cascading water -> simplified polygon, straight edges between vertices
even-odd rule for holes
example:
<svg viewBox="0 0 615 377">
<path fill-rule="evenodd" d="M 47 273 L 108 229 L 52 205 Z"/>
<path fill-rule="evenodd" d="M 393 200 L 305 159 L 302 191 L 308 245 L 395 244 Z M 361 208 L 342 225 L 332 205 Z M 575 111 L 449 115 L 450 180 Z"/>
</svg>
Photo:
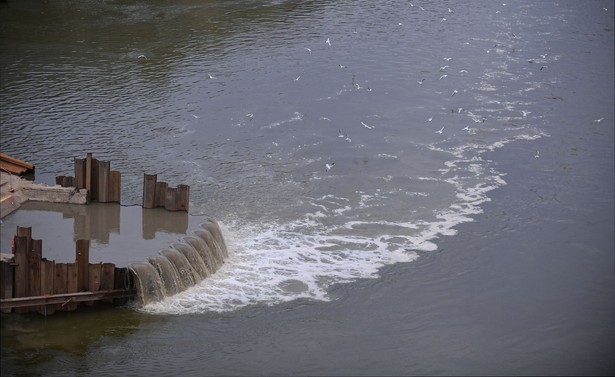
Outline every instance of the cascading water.
<svg viewBox="0 0 615 377">
<path fill-rule="evenodd" d="M 135 277 L 135 283 L 141 305 L 160 301 L 166 297 L 176 294 L 200 282 L 217 271 L 228 256 L 228 250 L 218 223 L 211 219 L 200 225 L 201 229 L 194 230 L 192 235 L 183 236 L 182 242 L 172 243 L 168 249 L 160 250 L 158 254 L 147 258 L 144 262 L 131 263 L 128 267 Z"/>
</svg>

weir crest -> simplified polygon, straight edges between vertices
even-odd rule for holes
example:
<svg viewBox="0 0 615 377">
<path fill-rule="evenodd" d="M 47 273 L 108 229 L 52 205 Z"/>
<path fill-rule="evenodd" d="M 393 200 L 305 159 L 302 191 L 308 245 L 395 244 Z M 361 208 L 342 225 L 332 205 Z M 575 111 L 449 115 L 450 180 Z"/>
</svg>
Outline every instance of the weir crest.
<svg viewBox="0 0 615 377">
<path fill-rule="evenodd" d="M 139 302 L 143 305 L 160 301 L 166 297 L 179 293 L 199 283 L 216 272 L 222 265 L 228 256 L 228 250 L 218 223 L 215 219 L 208 219 L 190 234 L 183 237 L 180 242 L 172 243 L 169 248 L 159 251 L 157 255 L 149 257 L 144 261 L 129 264 L 128 268 L 133 274 Z"/>
</svg>

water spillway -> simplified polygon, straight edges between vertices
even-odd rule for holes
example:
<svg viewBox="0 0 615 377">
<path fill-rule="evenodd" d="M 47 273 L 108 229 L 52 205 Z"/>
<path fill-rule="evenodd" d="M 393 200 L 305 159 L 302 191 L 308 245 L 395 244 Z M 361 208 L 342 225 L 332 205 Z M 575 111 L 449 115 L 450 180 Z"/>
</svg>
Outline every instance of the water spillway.
<svg viewBox="0 0 615 377">
<path fill-rule="evenodd" d="M 212 219 L 200 224 L 200 228 L 193 230 L 191 235 L 187 235 L 178 242 L 171 244 L 169 248 L 161 250 L 155 255 L 148 257 L 145 261 L 128 264 L 128 268 L 134 276 L 139 302 L 143 305 L 160 301 L 166 297 L 179 293 L 199 283 L 216 272 L 221 267 L 228 255 L 228 250 L 218 223 Z"/>
</svg>

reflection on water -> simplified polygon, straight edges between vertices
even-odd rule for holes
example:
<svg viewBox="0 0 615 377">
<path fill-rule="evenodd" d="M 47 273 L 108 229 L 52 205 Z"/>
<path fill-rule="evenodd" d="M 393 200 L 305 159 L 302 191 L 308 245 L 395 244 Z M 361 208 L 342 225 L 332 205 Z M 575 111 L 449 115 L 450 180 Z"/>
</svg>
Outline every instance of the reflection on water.
<svg viewBox="0 0 615 377">
<path fill-rule="evenodd" d="M 61 353 L 66 353 L 63 357 L 80 356 L 86 355 L 91 347 L 100 342 L 107 339 L 118 339 L 137 332 L 142 326 L 162 321 L 162 317 L 145 316 L 132 310 L 115 308 L 103 309 L 99 308 L 95 310 L 81 310 L 76 312 L 66 313 L 59 312 L 50 317 L 43 317 L 37 314 L 29 315 L 19 315 L 1 314 L 2 350 L 2 359 L 16 355 L 20 355 L 19 362 L 15 367 L 26 367 L 33 363 L 44 363 L 54 360 Z"/>
<path fill-rule="evenodd" d="M 139 206 L 122 206 L 116 203 L 92 203 L 88 205 L 72 205 L 53 203 L 27 202 L 16 212 L 3 219 L 1 249 L 3 253 L 10 253 L 10 242 L 17 226 L 32 227 L 33 238 L 43 240 L 43 257 L 58 262 L 70 262 L 74 261 L 75 241 L 79 239 L 87 239 L 92 241 L 90 245 L 90 262 L 109 262 L 122 266 L 127 263 L 141 260 L 155 254 L 187 233 L 189 226 L 196 228 L 203 217 L 190 216 L 185 212 L 172 212 L 161 209 L 144 209 Z"/>
</svg>

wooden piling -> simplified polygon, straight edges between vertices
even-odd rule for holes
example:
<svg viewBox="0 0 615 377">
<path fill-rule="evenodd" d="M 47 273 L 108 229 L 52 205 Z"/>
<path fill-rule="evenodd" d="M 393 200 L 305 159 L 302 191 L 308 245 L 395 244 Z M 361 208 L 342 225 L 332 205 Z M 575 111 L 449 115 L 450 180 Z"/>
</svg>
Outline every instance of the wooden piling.
<svg viewBox="0 0 615 377">
<path fill-rule="evenodd" d="M 85 180 L 84 184 L 86 189 L 88 193 L 87 195 L 89 200 L 91 198 L 92 190 L 92 153 L 87 153 L 85 161 Z"/>
<path fill-rule="evenodd" d="M 162 207 L 169 211 L 188 211 L 189 205 L 189 186 L 181 184 L 176 187 L 169 187 L 167 183 L 162 181 L 157 181 L 157 175 L 152 175 L 144 174 L 143 195 L 143 208 L 148 209 Z"/>
<path fill-rule="evenodd" d="M 90 189 L 90 199 L 93 201 L 98 201 L 99 195 L 99 172 L 98 174 L 99 168 L 99 162 L 96 158 L 91 158 L 91 163 L 90 161 L 91 166 Z"/>
<path fill-rule="evenodd" d="M 189 195 L 190 189 L 189 185 L 181 184 L 177 186 L 178 194 L 178 210 L 180 210 L 188 212 L 189 208 Z"/>
<path fill-rule="evenodd" d="M 54 284 L 55 262 L 44 259 L 41 260 L 41 296 L 48 296 L 53 294 Z M 45 315 L 50 315 L 54 313 L 57 309 L 57 305 L 49 304 L 49 305 L 40 306 L 39 313 Z"/>
<path fill-rule="evenodd" d="M 76 256 L 77 278 L 77 288 L 75 292 L 81 292 L 89 290 L 89 245 L 90 241 L 81 239 L 76 241 Z"/>
<path fill-rule="evenodd" d="M 30 286 L 28 296 L 37 296 L 41 295 L 41 270 L 42 248 L 42 240 L 32 240 L 33 247 L 28 256 L 28 271 Z"/>
<path fill-rule="evenodd" d="M 14 253 L 15 265 L 15 269 L 14 273 L 15 277 L 15 291 L 14 297 L 27 297 L 29 294 L 28 265 L 28 248 L 29 240 L 27 236 L 16 236 L 14 239 L 15 255 Z"/>
<path fill-rule="evenodd" d="M 121 175 L 119 171 L 111 171 L 109 179 L 109 202 L 116 202 L 121 203 Z"/>
<path fill-rule="evenodd" d="M 143 195 L 143 207 L 148 209 L 155 208 L 156 189 L 157 175 L 144 174 Z"/>
<path fill-rule="evenodd" d="M 109 178 L 110 174 L 110 161 L 101 161 L 96 161 L 97 169 L 97 181 L 98 187 L 96 200 L 103 203 L 109 202 L 109 194 L 110 182 Z"/>
<path fill-rule="evenodd" d="M 86 159 L 82 159 L 74 158 L 74 184 L 77 189 L 86 189 Z"/>
<path fill-rule="evenodd" d="M 67 273 L 66 288 L 66 293 L 76 293 L 80 292 L 79 287 L 79 278 L 78 263 L 76 262 L 74 263 L 67 263 L 66 266 Z M 77 303 L 72 303 L 68 300 L 61 305 L 61 309 L 65 311 L 72 311 L 77 309 L 78 305 Z"/>
<path fill-rule="evenodd" d="M 169 185 L 165 182 L 160 181 L 156 183 L 155 202 L 155 207 L 160 208 L 164 208 L 165 206 L 166 198 L 166 194 L 168 186 Z"/>
<path fill-rule="evenodd" d="M 166 196 L 164 208 L 170 211 L 177 211 L 179 207 L 178 205 L 177 198 L 178 194 L 177 193 L 177 188 L 169 187 L 167 187 L 166 192 Z"/>
</svg>

